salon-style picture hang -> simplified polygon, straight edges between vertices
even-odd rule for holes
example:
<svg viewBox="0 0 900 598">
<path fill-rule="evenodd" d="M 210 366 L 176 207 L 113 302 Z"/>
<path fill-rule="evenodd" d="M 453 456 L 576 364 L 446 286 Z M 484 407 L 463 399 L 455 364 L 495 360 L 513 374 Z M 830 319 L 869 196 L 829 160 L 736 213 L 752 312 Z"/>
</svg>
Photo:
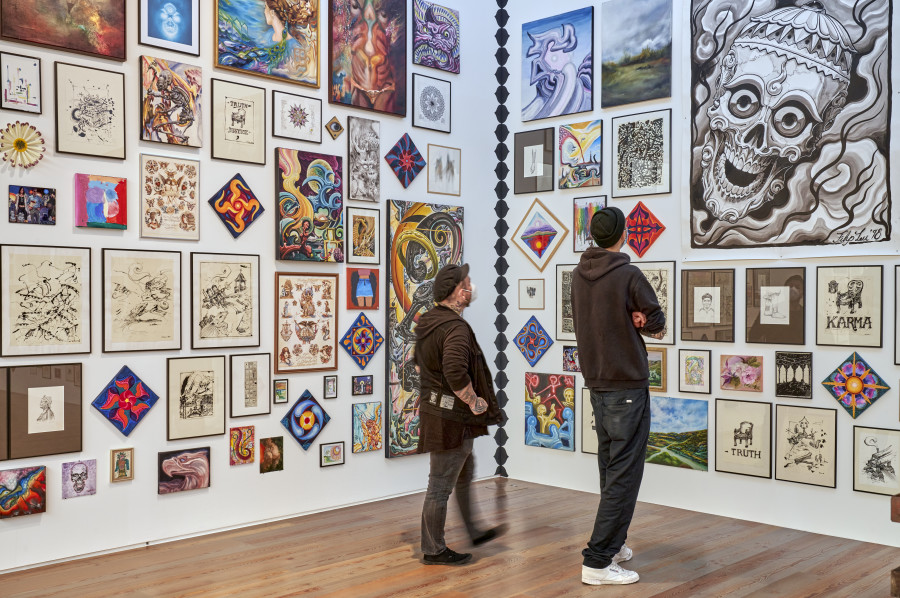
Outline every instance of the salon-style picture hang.
<svg viewBox="0 0 900 598">
<path fill-rule="evenodd" d="M 807 1 L 795 2 L 752 0 L 692 0 L 692 93 L 691 246 L 695 248 L 740 248 L 761 246 L 857 244 L 889 241 L 891 232 L 889 179 L 890 52 L 892 0 Z"/>
</svg>

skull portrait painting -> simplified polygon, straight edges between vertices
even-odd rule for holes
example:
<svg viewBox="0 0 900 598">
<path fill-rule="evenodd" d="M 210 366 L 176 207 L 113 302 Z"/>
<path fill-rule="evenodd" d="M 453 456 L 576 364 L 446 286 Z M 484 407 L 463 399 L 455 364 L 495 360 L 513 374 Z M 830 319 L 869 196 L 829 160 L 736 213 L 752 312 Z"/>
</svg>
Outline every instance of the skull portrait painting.
<svg viewBox="0 0 900 598">
<path fill-rule="evenodd" d="M 889 181 L 890 31 L 891 0 L 692 0 L 692 93 L 691 246 L 695 248 L 741 248 L 766 246 L 857 244 L 889 241 L 891 230 Z"/>
</svg>

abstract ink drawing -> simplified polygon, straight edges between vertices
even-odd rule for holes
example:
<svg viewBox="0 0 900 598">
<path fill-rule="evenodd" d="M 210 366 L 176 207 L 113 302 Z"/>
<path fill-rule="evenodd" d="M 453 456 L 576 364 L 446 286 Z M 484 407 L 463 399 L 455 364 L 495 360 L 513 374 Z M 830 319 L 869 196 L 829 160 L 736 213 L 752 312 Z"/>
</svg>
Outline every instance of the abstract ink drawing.
<svg viewBox="0 0 900 598">
<path fill-rule="evenodd" d="M 533 367 L 540 359 L 553 343 L 551 337 L 533 315 L 514 338 L 514 342 L 516 346 L 524 356 L 529 365 Z"/>
<path fill-rule="evenodd" d="M 655 112 L 612 118 L 612 171 L 613 197 L 625 197 L 667 193 L 671 191 L 671 110 L 666 109 Z"/>
<path fill-rule="evenodd" d="M 165 494 L 206 488 L 210 487 L 210 447 L 188 449 L 163 452 L 158 453 L 158 494 Z"/>
<path fill-rule="evenodd" d="M 257 308 L 259 293 L 258 283 L 259 271 L 259 256 L 203 254 L 192 254 L 192 347 L 197 348 L 232 346 L 256 346 L 259 342 L 259 316 Z"/>
<path fill-rule="evenodd" d="M 341 345 L 347 352 L 360 368 L 364 369 L 368 363 L 383 343 L 384 339 L 369 318 L 361 312 L 350 328 L 341 340 Z"/>
<path fill-rule="evenodd" d="M 409 136 L 406 132 L 385 157 L 386 160 L 401 183 L 407 189 L 413 180 L 426 165 L 425 161 L 417 148 Z"/>
<path fill-rule="evenodd" d="M 92 402 L 92 406 L 100 412 L 117 430 L 127 437 L 145 417 L 158 400 L 158 395 L 151 389 L 127 366 L 123 366 L 107 385 Z"/>
<path fill-rule="evenodd" d="M 575 377 L 570 375 L 545 374 L 541 373 L 525 373 L 525 445 L 559 450 L 574 451 L 575 442 L 574 425 L 574 417 Z"/>
<path fill-rule="evenodd" d="M 308 450 L 316 438 L 331 418 L 318 403 L 308 390 L 306 390 L 282 419 L 281 423 L 304 450 Z"/>
<path fill-rule="evenodd" d="M 639 258 L 643 257 L 652 244 L 653 244 L 666 228 L 642 202 L 639 202 L 626 218 L 626 227 L 629 232 L 627 239 L 628 246 L 632 249 Z"/>
<path fill-rule="evenodd" d="M 46 512 L 46 466 L 37 466 L 4 470 L 0 470 L 0 519 L 4 519 L 21 516 Z"/>
<path fill-rule="evenodd" d="M 195 147 L 202 146 L 202 71 L 200 67 L 146 56 L 141 57 L 142 94 L 141 117 L 141 140 L 152 141 Z"/>
<path fill-rule="evenodd" d="M 602 184 L 602 120 L 598 120 L 568 125 L 560 125 L 559 130 L 559 147 L 560 165 L 558 187 L 562 189 L 597 186 Z"/>
<path fill-rule="evenodd" d="M 413 8 L 414 26 L 413 53 L 413 64 L 434 68 L 453 73 L 460 73 L 460 12 L 425 0 L 414 0 Z"/>
<path fill-rule="evenodd" d="M 856 353 L 854 352 L 821 383 L 848 413 L 854 420 L 891 388 L 886 383 L 872 367 Z"/>
<path fill-rule="evenodd" d="M 220 218 L 234 238 L 238 238 L 249 226 L 259 218 L 264 211 L 263 206 L 240 174 L 236 174 L 233 178 L 224 185 L 208 202 Z"/>
</svg>

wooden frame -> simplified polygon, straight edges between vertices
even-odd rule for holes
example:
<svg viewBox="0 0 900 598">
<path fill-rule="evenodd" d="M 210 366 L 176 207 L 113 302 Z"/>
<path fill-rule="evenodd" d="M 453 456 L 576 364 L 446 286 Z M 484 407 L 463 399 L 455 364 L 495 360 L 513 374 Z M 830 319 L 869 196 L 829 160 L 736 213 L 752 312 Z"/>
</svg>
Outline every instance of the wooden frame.
<svg viewBox="0 0 900 598">
<path fill-rule="evenodd" d="M 427 148 L 428 158 L 426 179 L 427 177 L 427 193 L 456 196 L 461 196 L 461 170 L 462 162 L 461 158 L 462 152 L 460 148 L 456 148 L 434 144 L 428 144 Z M 456 175 L 457 179 L 455 193 L 452 189 L 449 191 L 441 191 L 437 190 L 436 181 L 434 188 L 432 185 L 432 147 L 456 152 L 457 158 L 458 170 Z M 448 154 L 453 152 L 446 152 Z"/>
<path fill-rule="evenodd" d="M 452 130 L 452 83 L 448 80 L 444 80 L 417 73 L 412 73 L 412 126 L 418 128 L 450 134 Z M 418 89 L 422 86 L 427 85 L 426 79 L 439 83 L 430 85 L 440 94 L 442 99 L 446 98 L 444 102 L 445 113 L 437 115 L 433 118 L 426 114 L 422 107 L 422 97 L 417 105 Z M 428 120 L 436 120 L 435 126 L 428 126 Z M 443 88 L 446 84 L 446 95 Z M 434 102 L 434 97 L 428 99 Z M 445 114 L 447 118 L 441 118 Z M 425 87 L 422 92 L 427 91 Z"/>
<path fill-rule="evenodd" d="M 226 356 L 220 356 L 168 358 L 166 367 L 167 377 L 167 441 L 222 435 L 226 434 L 226 417 L 225 413 L 226 393 Z M 199 419 L 204 421 L 191 424 L 190 420 L 195 418 L 186 402 L 182 410 L 183 394 L 185 398 L 200 399 L 193 402 L 195 407 L 209 412 L 200 414 Z M 209 387 L 210 400 L 208 408 L 206 399 L 196 395 Z M 191 367 L 203 369 L 190 370 Z"/>
<path fill-rule="evenodd" d="M 372 266 L 379 266 L 381 261 L 382 235 L 380 221 L 381 209 L 373 208 L 363 208 L 347 206 L 345 218 L 345 236 L 347 245 L 346 256 L 346 264 L 362 264 Z M 360 217 L 366 218 L 375 217 L 375 225 L 374 230 L 370 232 L 374 237 L 373 241 L 375 250 L 375 255 L 371 257 L 357 255 L 356 252 L 354 238 L 356 233 L 355 229 L 354 218 L 358 213 Z"/>
<path fill-rule="evenodd" d="M 707 394 L 711 394 L 711 351 L 699 349 L 679 349 L 679 362 L 678 366 L 679 376 L 679 392 L 686 393 Z M 702 359 L 702 363 L 697 361 L 695 367 L 701 368 L 701 379 L 705 380 L 705 384 L 700 384 L 689 382 L 688 374 L 685 357 L 694 357 Z"/>
<path fill-rule="evenodd" d="M 512 235 L 511 241 L 539 271 L 543 271 L 551 261 L 556 252 L 562 244 L 569 231 L 565 226 L 539 199 L 535 199 Z M 549 225 L 555 227 L 556 234 L 548 243 L 548 247 L 542 250 L 542 254 L 538 258 L 536 252 L 528 246 L 527 242 L 523 237 L 528 231 L 527 227 L 539 215 Z"/>
<path fill-rule="evenodd" d="M 667 388 L 667 351 L 665 347 L 647 347 L 648 359 L 651 372 L 651 378 L 649 386 L 649 390 L 655 392 L 666 392 Z M 658 361 L 661 367 L 660 384 L 653 384 L 652 373 L 654 361 Z M 654 360 L 651 356 L 656 353 L 660 358 Z"/>
<path fill-rule="evenodd" d="M 180 42 L 167 40 L 157 37 L 151 37 L 150 30 L 150 20 L 146 14 L 149 10 L 148 0 L 139 0 L 138 13 L 138 44 L 143 46 L 159 48 L 171 51 L 194 56 L 200 56 L 200 10 L 199 1 L 191 2 L 191 31 L 192 43 L 188 44 Z M 156 40 L 155 44 L 150 40 Z"/>
<path fill-rule="evenodd" d="M 109 469 L 110 475 L 110 482 L 115 483 L 129 481 L 134 481 L 135 472 L 134 447 L 129 448 L 115 449 L 110 450 L 110 465 Z M 128 462 L 127 469 L 127 474 L 123 476 L 115 476 L 117 465 L 117 455 L 120 453 L 124 453 L 127 457 Z"/>
<path fill-rule="evenodd" d="M 336 441 L 338 442 L 326 443 L 320 443 L 320 467 L 327 467 L 345 464 L 345 458 L 344 441 Z M 326 459 L 333 460 L 336 458 L 340 459 L 333 462 L 326 462 Z M 326 456 L 326 451 L 330 451 L 332 452 Z"/>
<path fill-rule="evenodd" d="M 274 336 L 275 350 L 274 355 L 275 373 L 284 373 L 329 371 L 337 369 L 338 327 L 337 299 L 339 295 L 339 275 L 327 273 L 309 273 L 275 272 L 275 325 Z M 296 335 L 299 328 L 304 336 L 312 334 L 312 339 L 301 342 L 308 344 L 317 339 L 319 347 L 316 355 L 309 355 L 297 341 L 302 340 Z M 307 289 L 312 290 L 311 304 L 305 303 L 297 284 L 309 283 Z M 310 325 L 311 319 L 301 315 L 310 306 L 313 310 L 314 326 Z M 321 316 L 321 306 L 315 305 L 316 297 L 325 307 L 330 316 Z M 331 340 L 325 342 L 324 327 L 329 327 Z M 328 358 L 321 357 L 328 352 Z M 333 284 L 329 291 L 328 284 Z"/>
<path fill-rule="evenodd" d="M 778 404 L 776 408 L 775 425 L 775 453 L 779 466 L 775 467 L 775 479 L 809 485 L 836 488 L 837 438 L 837 410 L 803 406 L 784 405 Z M 816 475 L 820 469 L 826 472 L 817 474 L 825 477 L 817 480 Z M 822 420 L 817 422 L 815 413 L 821 415 Z"/>
<path fill-rule="evenodd" d="M 716 398 L 715 440 L 715 471 L 770 479 L 772 475 L 772 403 Z M 727 423 L 721 421 L 726 417 L 730 418 Z M 754 417 L 759 421 L 747 421 Z M 758 459 L 758 463 L 754 463 L 751 459 Z"/>
<path fill-rule="evenodd" d="M 816 345 L 822 346 L 863 347 L 882 348 L 883 341 L 883 265 L 842 265 L 838 266 L 818 266 L 816 280 Z"/>
<path fill-rule="evenodd" d="M 681 341 L 734 342 L 734 309 L 735 273 L 734 269 L 683 269 L 681 275 Z M 709 305 L 704 305 L 702 301 L 705 295 L 711 297 Z M 710 313 L 702 313 L 700 318 L 697 314 L 702 311 Z M 697 303 L 696 298 L 701 299 L 701 303 Z M 716 289 L 715 293 L 708 289 Z"/>
<path fill-rule="evenodd" d="M 327 375 L 323 377 L 323 399 L 338 399 L 338 375 Z M 331 388 L 328 387 L 331 383 Z"/>
<path fill-rule="evenodd" d="M 518 279 L 518 288 L 519 292 L 518 297 L 518 310 L 541 310 L 545 309 L 545 279 Z M 523 307 L 522 301 L 523 289 L 523 283 L 534 283 L 535 289 L 535 294 L 540 293 L 540 307 Z M 525 284 L 526 290 L 529 285 Z"/>
<path fill-rule="evenodd" d="M 554 138 L 554 127 L 515 133 L 514 142 L 514 194 L 536 193 L 547 191 L 553 191 L 555 183 Z M 527 149 L 541 146 L 543 153 L 540 164 L 540 174 L 526 177 L 525 174 Z M 529 169 L 538 167 L 537 156 L 528 153 L 529 160 L 527 162 Z"/>
<path fill-rule="evenodd" d="M 667 194 L 672 192 L 672 110 L 670 108 L 628 115 L 613 117 L 611 121 L 611 195 L 614 198 L 635 197 L 653 195 Z M 624 191 L 620 185 L 621 177 L 619 160 L 620 156 L 619 147 L 620 142 L 618 125 L 642 121 L 648 121 L 656 118 L 662 118 L 663 145 L 662 152 L 661 176 L 662 180 L 660 184 L 653 186 L 633 187 L 628 191 Z"/>
<path fill-rule="evenodd" d="M 211 137 L 210 158 L 255 164 L 266 164 L 266 88 L 258 87 L 215 78 L 210 78 L 211 98 L 210 107 Z M 227 122 L 229 114 L 229 108 L 224 100 L 220 103 L 217 93 L 217 85 L 220 93 L 225 94 L 229 85 L 231 93 L 237 93 L 243 88 L 243 95 L 234 99 L 230 108 L 231 124 Z M 247 105 L 252 108 L 253 130 L 247 129 Z M 249 143 L 249 147 L 242 147 L 238 144 L 248 144 L 240 136 L 246 136 L 248 131 L 252 139 Z M 235 127 L 239 120 L 241 127 Z"/>
<path fill-rule="evenodd" d="M 6 57 L 13 57 L 21 59 L 34 60 L 37 64 L 37 110 L 13 107 L 16 104 L 9 104 L 5 96 L 0 101 L 0 109 L 39 115 L 43 113 L 43 104 L 42 65 L 41 58 L 23 55 L 10 52 L 0 51 L 0 72 L 4 71 Z"/>
<path fill-rule="evenodd" d="M 577 341 L 574 326 L 574 320 L 572 315 L 571 292 L 571 276 L 578 264 L 558 264 L 556 267 L 556 329 L 555 340 L 568 341 Z"/>
<path fill-rule="evenodd" d="M 322 99 L 296 94 L 273 89 L 272 92 L 272 136 L 274 137 L 321 144 L 323 140 L 322 135 L 323 124 L 322 121 Z M 278 96 L 282 96 L 294 98 L 301 98 L 310 104 L 310 106 L 317 106 L 311 119 L 310 126 L 317 134 L 317 138 L 292 135 L 281 129 L 282 134 L 278 134 L 279 129 L 276 125 L 281 111 L 277 99 Z"/>
<path fill-rule="evenodd" d="M 900 430 L 889 429 L 860 426 L 853 426 L 853 491 L 894 496 L 900 492 L 900 478 L 896 476 L 900 463 L 897 448 L 900 443 Z M 888 472 L 893 469 L 893 479 L 881 472 Z M 863 474 L 872 474 L 868 480 L 861 479 Z M 861 454 L 864 445 L 866 453 Z M 888 447 L 893 447 L 893 451 L 888 451 Z M 877 480 L 880 473 L 881 483 Z M 866 457 L 866 463 L 861 462 Z M 888 484 L 889 479 L 893 484 Z"/>
<path fill-rule="evenodd" d="M 271 387 L 271 355 L 267 353 L 229 355 L 230 400 L 229 417 L 236 418 L 258 415 L 266 415 L 271 413 L 271 399 L 268 392 Z M 255 379 L 248 380 L 246 366 L 243 370 L 239 367 L 243 364 L 256 363 L 255 373 Z M 251 396 L 249 397 L 256 406 L 248 405 L 248 390 Z M 255 390 L 257 396 L 252 396 Z"/>
<path fill-rule="evenodd" d="M 261 329 L 259 309 L 261 295 L 260 256 L 256 254 L 235 254 L 191 252 L 190 274 L 191 278 L 191 349 L 254 347 L 259 347 L 261 343 Z M 243 315 L 239 312 L 240 306 L 249 301 L 252 311 L 249 337 L 245 336 L 245 340 L 227 340 L 223 341 L 204 339 L 204 320 L 220 318 L 224 315 L 223 323 L 231 330 L 239 331 L 243 323 Z M 200 288 L 203 284 L 203 265 L 207 263 L 218 271 L 206 273 L 212 283 L 209 288 Z M 249 262 L 251 272 L 245 277 L 243 271 Z M 245 296 L 247 282 L 254 286 Z M 210 308 L 204 308 L 204 300 L 210 304 Z M 209 263 L 202 260 L 206 257 L 210 257 Z M 232 336 L 219 338 L 241 338 Z"/>
<path fill-rule="evenodd" d="M 762 343 L 786 345 L 805 345 L 806 268 L 802 267 L 791 268 L 747 268 L 746 274 L 745 330 L 747 343 Z"/>
<path fill-rule="evenodd" d="M 61 62 L 54 62 L 55 96 L 55 150 L 60 153 L 124 160 L 126 156 L 126 122 L 125 77 L 124 73 Z M 118 138 L 117 142 L 110 142 L 108 151 L 99 151 L 97 148 L 105 136 L 90 135 L 88 122 L 69 124 L 76 114 L 80 113 L 77 104 L 77 94 L 74 89 L 69 89 L 61 83 L 61 77 L 66 77 L 69 69 L 73 71 L 69 76 L 83 85 L 93 85 L 92 89 L 105 88 L 113 94 L 104 98 L 115 112 L 110 121 L 110 140 L 114 135 Z M 91 82 L 88 72 L 104 73 L 108 81 Z M 67 102 L 63 94 L 71 94 Z"/>
</svg>

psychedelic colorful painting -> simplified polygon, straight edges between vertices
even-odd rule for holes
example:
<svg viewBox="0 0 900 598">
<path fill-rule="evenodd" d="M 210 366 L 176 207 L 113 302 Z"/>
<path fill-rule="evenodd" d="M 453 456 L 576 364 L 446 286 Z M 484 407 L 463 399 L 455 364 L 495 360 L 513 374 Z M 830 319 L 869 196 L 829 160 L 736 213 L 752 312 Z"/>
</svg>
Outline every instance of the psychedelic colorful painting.
<svg viewBox="0 0 900 598">
<path fill-rule="evenodd" d="M 252 464 L 255 460 L 255 426 L 243 426 L 241 427 L 230 428 L 229 435 L 229 443 L 230 447 L 229 462 L 231 466 L 247 464 Z"/>
<path fill-rule="evenodd" d="M 331 418 L 324 410 L 308 390 L 305 391 L 282 419 L 281 424 L 301 446 L 304 450 L 308 450 L 316 438 Z"/>
<path fill-rule="evenodd" d="M 31 44 L 63 51 L 67 51 L 121 61 L 126 60 L 126 0 L 110 0 L 74 1 L 70 0 L 6 1 L 0 2 L 0 39 Z"/>
<path fill-rule="evenodd" d="M 127 366 L 123 366 L 113 378 L 94 400 L 91 405 L 96 409 L 120 432 L 127 437 L 148 413 L 158 400 L 158 395 L 151 389 Z"/>
<path fill-rule="evenodd" d="M 534 367 L 541 358 L 553 343 L 553 341 L 550 336 L 536 318 L 532 316 L 514 338 L 515 345 L 523 355 L 530 366 Z"/>
<path fill-rule="evenodd" d="M 127 179 L 123 178 L 98 175 L 80 174 L 75 174 L 74 179 L 73 206 L 76 227 L 127 229 Z"/>
<path fill-rule="evenodd" d="M 525 445 L 569 451 L 575 451 L 574 417 L 575 377 L 570 375 L 535 373 L 525 373 Z"/>
<path fill-rule="evenodd" d="M 46 466 L 41 466 L 0 470 L 0 519 L 4 519 L 21 516 L 46 512 Z"/>
<path fill-rule="evenodd" d="M 593 215 L 607 205 L 607 198 L 604 194 L 600 196 L 578 198 L 574 199 L 573 251 L 578 252 L 582 252 L 589 248 L 595 246 L 590 231 L 590 225 Z"/>
<path fill-rule="evenodd" d="M 383 445 L 382 426 L 382 404 L 377 402 L 359 403 L 352 405 L 352 452 L 357 453 L 381 450 Z"/>
<path fill-rule="evenodd" d="M 512 236 L 512 243 L 521 250 L 533 265 L 541 271 L 547 266 L 567 234 L 568 230 L 546 207 L 540 200 L 535 199 L 530 208 Z"/>
<path fill-rule="evenodd" d="M 645 462 L 673 467 L 703 471 L 708 471 L 708 401 L 701 400 L 651 396 L 650 401 L 651 422 L 649 439 L 646 451 Z"/>
<path fill-rule="evenodd" d="M 413 64 L 437 69 L 453 73 L 460 73 L 460 12 L 425 0 L 414 0 L 413 11 L 414 21 Z"/>
<path fill-rule="evenodd" d="M 596 186 L 602 185 L 602 120 L 597 120 L 567 125 L 560 125 L 559 130 L 559 155 L 560 163 L 558 188 L 563 189 Z"/>
<path fill-rule="evenodd" d="M 364 369 L 368 363 L 383 343 L 384 339 L 372 322 L 365 314 L 361 313 L 341 340 L 341 345 L 347 352 L 360 368 Z"/>
<path fill-rule="evenodd" d="M 578 356 L 578 350 L 577 346 L 563 346 L 563 371 L 570 372 L 581 372 Z"/>
<path fill-rule="evenodd" d="M 403 135 L 385 157 L 385 159 L 392 169 L 394 173 L 400 181 L 404 188 L 408 188 L 409 186 L 422 169 L 426 166 L 426 162 L 408 134 Z"/>
<path fill-rule="evenodd" d="M 655 242 L 666 228 L 642 202 L 639 202 L 626 218 L 626 226 L 629 232 L 627 243 L 639 258 L 643 257 L 650 247 Z"/>
<path fill-rule="evenodd" d="M 210 487 L 210 446 L 161 452 L 158 453 L 158 495 L 166 494 L 199 489 Z"/>
<path fill-rule="evenodd" d="M 822 384 L 847 412 L 854 420 L 891 388 L 885 382 L 864 359 L 854 352 L 825 379 Z"/>
<path fill-rule="evenodd" d="M 208 202 L 220 218 L 234 238 L 238 238 L 249 226 L 259 218 L 264 211 L 262 204 L 239 173 L 238 173 L 219 190 Z"/>
<path fill-rule="evenodd" d="M 141 102 L 141 140 L 195 147 L 202 147 L 202 67 L 142 55 L 141 60 Z"/>
</svg>

